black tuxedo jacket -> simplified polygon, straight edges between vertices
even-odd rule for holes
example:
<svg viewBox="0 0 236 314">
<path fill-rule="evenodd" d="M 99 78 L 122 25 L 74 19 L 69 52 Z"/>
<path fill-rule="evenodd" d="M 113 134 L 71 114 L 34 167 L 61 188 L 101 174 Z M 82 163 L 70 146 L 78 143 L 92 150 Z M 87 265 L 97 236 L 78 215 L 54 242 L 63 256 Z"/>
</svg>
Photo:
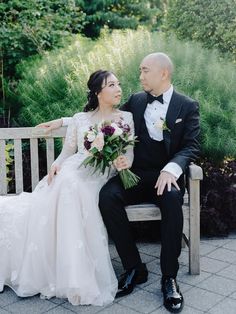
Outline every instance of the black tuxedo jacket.
<svg viewBox="0 0 236 314">
<path fill-rule="evenodd" d="M 174 91 L 170 101 L 166 117 L 166 124 L 169 130 L 163 130 L 163 136 L 166 149 L 168 156 L 169 162 L 175 162 L 181 167 L 184 172 L 191 161 L 194 161 L 198 156 L 200 151 L 198 138 L 200 130 L 199 123 L 199 107 L 198 103 L 190 98 Z M 132 95 L 129 99 L 121 108 L 121 110 L 132 112 L 133 116 L 135 129 L 135 134 L 138 138 L 141 124 L 147 104 L 147 93 L 143 92 L 140 92 Z"/>
</svg>

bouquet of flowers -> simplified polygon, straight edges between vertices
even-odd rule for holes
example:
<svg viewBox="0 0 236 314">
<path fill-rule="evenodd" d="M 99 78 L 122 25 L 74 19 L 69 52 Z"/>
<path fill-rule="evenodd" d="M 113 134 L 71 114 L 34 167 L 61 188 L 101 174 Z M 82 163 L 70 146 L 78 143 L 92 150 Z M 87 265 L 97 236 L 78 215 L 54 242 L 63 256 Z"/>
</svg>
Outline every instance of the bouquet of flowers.
<svg viewBox="0 0 236 314">
<path fill-rule="evenodd" d="M 128 124 L 124 124 L 122 119 L 117 123 L 106 121 L 89 127 L 89 130 L 85 133 L 84 138 L 84 145 L 85 149 L 89 152 L 89 156 L 81 164 L 85 166 L 89 165 L 94 168 L 94 173 L 98 171 L 103 174 L 108 167 L 108 176 L 110 171 L 112 163 L 116 158 L 122 154 L 126 153 L 128 146 L 133 146 L 136 141 L 136 137 L 131 134 L 130 126 Z M 119 175 L 121 179 L 125 189 L 131 188 L 137 184 L 140 178 L 128 169 L 124 169 L 119 171 Z"/>
</svg>

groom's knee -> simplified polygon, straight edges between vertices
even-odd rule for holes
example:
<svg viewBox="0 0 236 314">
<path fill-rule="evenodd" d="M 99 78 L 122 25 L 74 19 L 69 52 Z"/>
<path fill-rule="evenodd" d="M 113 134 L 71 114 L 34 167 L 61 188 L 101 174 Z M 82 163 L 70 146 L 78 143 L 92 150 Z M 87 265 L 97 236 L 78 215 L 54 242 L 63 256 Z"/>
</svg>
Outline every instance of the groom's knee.
<svg viewBox="0 0 236 314">
<path fill-rule="evenodd" d="M 113 210 L 116 210 L 117 206 L 123 205 L 124 201 L 122 193 L 120 186 L 113 181 L 111 181 L 104 185 L 100 191 L 99 196 L 99 206 L 102 216 L 109 214 L 113 212 Z"/>
</svg>

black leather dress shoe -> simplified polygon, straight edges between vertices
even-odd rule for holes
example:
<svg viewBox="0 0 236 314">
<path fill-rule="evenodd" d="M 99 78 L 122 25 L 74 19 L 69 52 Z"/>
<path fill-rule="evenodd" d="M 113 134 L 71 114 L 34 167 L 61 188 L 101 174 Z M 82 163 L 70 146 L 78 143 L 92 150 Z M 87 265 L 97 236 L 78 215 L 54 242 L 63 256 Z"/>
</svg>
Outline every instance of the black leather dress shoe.
<svg viewBox="0 0 236 314">
<path fill-rule="evenodd" d="M 136 285 L 137 284 L 145 283 L 147 281 L 148 277 L 148 272 L 145 264 L 143 264 L 137 269 L 132 269 L 122 274 L 119 280 L 118 287 L 119 290 L 116 295 L 116 298 L 122 297 L 131 293 Z"/>
<path fill-rule="evenodd" d="M 173 278 L 168 278 L 163 280 L 162 281 L 162 289 L 164 301 L 164 305 L 167 310 L 173 313 L 179 313 L 182 311 L 184 303 L 184 300 L 181 292 L 180 291 L 175 279 Z"/>
</svg>

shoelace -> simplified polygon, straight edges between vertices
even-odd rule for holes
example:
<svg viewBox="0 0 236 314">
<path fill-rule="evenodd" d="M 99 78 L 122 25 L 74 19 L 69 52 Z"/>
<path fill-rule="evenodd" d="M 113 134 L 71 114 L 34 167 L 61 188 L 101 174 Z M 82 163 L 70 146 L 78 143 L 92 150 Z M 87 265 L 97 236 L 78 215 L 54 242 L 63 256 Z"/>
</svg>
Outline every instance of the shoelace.
<svg viewBox="0 0 236 314">
<path fill-rule="evenodd" d="M 167 283 L 168 283 L 167 287 L 168 295 L 169 298 L 173 298 L 180 299 L 181 297 L 181 296 L 177 290 L 177 286 L 175 280 L 171 278 Z"/>
<path fill-rule="evenodd" d="M 178 293 L 176 287 L 175 280 L 173 279 L 171 279 L 171 286 L 173 293 Z"/>
</svg>

